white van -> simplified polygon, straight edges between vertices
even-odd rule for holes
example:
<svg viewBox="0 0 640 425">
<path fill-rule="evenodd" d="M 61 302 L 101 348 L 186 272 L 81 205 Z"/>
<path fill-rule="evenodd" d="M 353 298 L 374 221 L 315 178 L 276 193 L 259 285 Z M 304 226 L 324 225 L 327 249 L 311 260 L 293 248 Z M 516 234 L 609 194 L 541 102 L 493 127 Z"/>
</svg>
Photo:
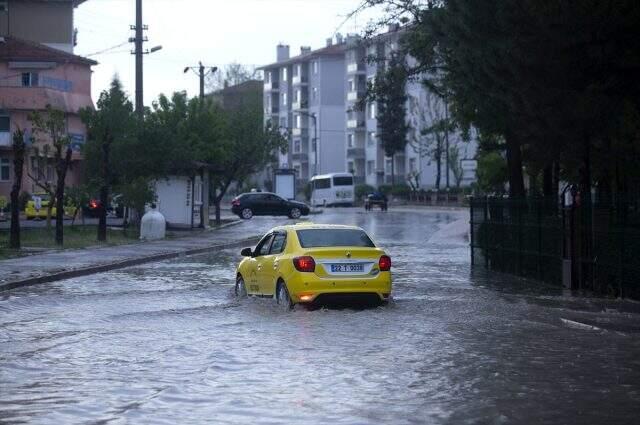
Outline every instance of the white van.
<svg viewBox="0 0 640 425">
<path fill-rule="evenodd" d="M 352 206 L 354 202 L 354 181 L 352 173 L 329 173 L 331 174 L 319 175 L 312 177 L 310 182 L 312 191 L 311 196 L 311 206 L 335 206 L 339 205 L 346 206 Z"/>
</svg>

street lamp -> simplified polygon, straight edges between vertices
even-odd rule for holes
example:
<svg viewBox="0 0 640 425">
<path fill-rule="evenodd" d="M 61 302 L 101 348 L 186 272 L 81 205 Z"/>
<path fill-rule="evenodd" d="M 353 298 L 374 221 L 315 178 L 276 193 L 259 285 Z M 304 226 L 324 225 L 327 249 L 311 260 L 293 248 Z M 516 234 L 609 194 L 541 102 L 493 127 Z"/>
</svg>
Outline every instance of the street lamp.
<svg viewBox="0 0 640 425">
<path fill-rule="evenodd" d="M 204 99 L 204 79 L 206 75 L 215 73 L 219 68 L 215 66 L 211 67 L 205 67 L 200 61 L 198 67 L 192 67 L 188 66 L 184 68 L 183 73 L 187 73 L 189 70 L 193 70 L 199 77 L 200 83 L 200 99 Z"/>
</svg>

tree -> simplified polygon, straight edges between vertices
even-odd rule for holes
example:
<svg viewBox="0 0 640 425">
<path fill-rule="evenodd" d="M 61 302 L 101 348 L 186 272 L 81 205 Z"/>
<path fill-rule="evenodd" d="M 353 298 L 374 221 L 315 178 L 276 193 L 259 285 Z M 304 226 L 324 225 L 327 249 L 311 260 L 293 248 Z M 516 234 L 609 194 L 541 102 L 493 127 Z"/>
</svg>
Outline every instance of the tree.
<svg viewBox="0 0 640 425">
<path fill-rule="evenodd" d="M 453 175 L 457 189 L 461 184 L 464 174 L 460 160 L 460 149 L 457 143 L 454 143 L 449 149 L 448 161 L 449 161 L 448 167 L 451 171 Z"/>
<path fill-rule="evenodd" d="M 56 175 L 56 183 L 54 193 L 55 197 L 56 215 L 55 238 L 56 243 L 61 246 L 63 245 L 64 213 L 64 196 L 66 175 L 71 163 L 72 150 L 69 137 L 66 131 L 66 118 L 64 112 L 47 105 L 46 110 L 44 115 L 36 111 L 30 115 L 30 119 L 33 123 L 34 142 L 45 143 L 50 142 L 53 149 L 53 155 L 54 167 Z M 48 203 L 51 205 L 52 201 Z"/>
<path fill-rule="evenodd" d="M 239 63 L 232 63 L 227 65 L 223 68 L 212 74 L 207 77 L 207 87 L 210 92 L 223 89 L 227 87 L 233 86 L 252 80 L 261 80 L 262 78 L 261 72 L 254 67 L 246 66 Z"/>
<path fill-rule="evenodd" d="M 99 171 L 91 175 L 92 184 L 99 188 L 100 200 L 99 220 L 97 237 L 98 241 L 106 241 L 107 234 L 106 207 L 109 203 L 109 197 L 114 181 L 114 171 L 121 166 L 112 164 L 113 149 L 115 144 L 125 144 L 126 139 L 136 138 L 136 123 L 133 113 L 133 105 L 124 92 L 120 81 L 116 76 L 112 81 L 109 89 L 102 92 L 97 103 L 97 111 L 87 107 L 81 111 L 81 118 L 87 127 L 89 138 L 85 152 L 86 161 L 90 169 Z"/>
<path fill-rule="evenodd" d="M 442 160 L 445 149 L 445 145 L 447 134 L 453 132 L 455 128 L 454 123 L 446 117 L 444 104 L 441 98 L 432 93 L 428 92 L 426 98 L 422 99 L 412 96 L 409 98 L 410 124 L 412 129 L 409 143 L 417 154 L 436 162 L 436 178 L 434 184 L 438 191 L 440 187 L 442 168 Z"/>
<path fill-rule="evenodd" d="M 249 92 L 245 94 L 224 111 L 226 122 L 225 138 L 229 143 L 226 149 L 226 153 L 218 171 L 212 174 L 211 197 L 215 207 L 216 224 L 220 224 L 220 203 L 231 183 L 244 181 L 251 175 L 263 170 L 265 166 L 277 160 L 277 151 L 286 152 L 288 141 L 282 134 L 279 128 L 269 122 L 265 127 L 262 106 L 262 94 Z"/>
<path fill-rule="evenodd" d="M 20 202 L 19 197 L 22 183 L 24 160 L 24 156 L 26 147 L 24 130 L 17 128 L 13 135 L 12 142 L 12 147 L 14 155 L 14 180 L 10 196 L 11 200 L 11 217 L 10 240 L 9 246 L 13 249 L 20 249 L 21 245 L 20 234 Z"/>
<path fill-rule="evenodd" d="M 407 143 L 407 136 L 408 130 L 406 109 L 407 97 L 405 89 L 407 81 L 407 75 L 402 52 L 396 52 L 390 57 L 388 68 L 378 73 L 373 90 L 369 97 L 377 101 L 378 109 L 377 117 L 378 127 L 378 136 L 386 156 L 391 158 L 392 185 L 395 184 L 395 157 L 396 153 L 403 151 Z"/>
</svg>

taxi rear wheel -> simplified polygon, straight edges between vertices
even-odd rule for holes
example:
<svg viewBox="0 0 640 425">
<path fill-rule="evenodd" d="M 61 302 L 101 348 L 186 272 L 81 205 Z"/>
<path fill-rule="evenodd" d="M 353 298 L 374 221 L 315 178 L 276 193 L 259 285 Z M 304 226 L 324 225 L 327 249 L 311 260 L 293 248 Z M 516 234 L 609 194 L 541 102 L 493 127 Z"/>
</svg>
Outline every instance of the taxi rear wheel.
<svg viewBox="0 0 640 425">
<path fill-rule="evenodd" d="M 242 298 L 247 297 L 247 293 L 245 284 L 244 280 L 242 276 L 238 276 L 236 280 L 235 289 L 235 293 L 236 297 Z"/>
<path fill-rule="evenodd" d="M 279 307 L 285 311 L 290 311 L 293 307 L 293 302 L 292 302 L 287 288 L 285 283 L 279 280 L 278 286 L 276 292 L 276 301 Z"/>
</svg>

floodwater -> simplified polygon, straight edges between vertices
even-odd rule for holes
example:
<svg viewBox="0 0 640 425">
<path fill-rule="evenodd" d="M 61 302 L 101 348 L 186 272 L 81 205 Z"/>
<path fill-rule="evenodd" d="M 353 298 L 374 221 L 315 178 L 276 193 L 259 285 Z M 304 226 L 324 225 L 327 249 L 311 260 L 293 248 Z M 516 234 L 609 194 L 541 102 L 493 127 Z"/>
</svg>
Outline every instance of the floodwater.
<svg viewBox="0 0 640 425">
<path fill-rule="evenodd" d="M 397 211 L 365 213 L 355 209 L 335 209 L 314 217 L 314 221 L 362 225 L 393 258 L 394 302 L 378 308 L 281 312 L 270 299 L 237 300 L 233 296 L 234 268 L 240 258 L 238 249 L 173 260 L 17 290 L 0 295 L 0 423 L 65 423 L 368 424 L 637 423 L 640 412 L 640 315 L 627 307 L 634 304 L 574 297 L 558 289 L 470 268 L 465 213 L 450 211 Z M 285 219 L 256 218 L 237 227 L 238 234 L 260 233 Z"/>
</svg>

